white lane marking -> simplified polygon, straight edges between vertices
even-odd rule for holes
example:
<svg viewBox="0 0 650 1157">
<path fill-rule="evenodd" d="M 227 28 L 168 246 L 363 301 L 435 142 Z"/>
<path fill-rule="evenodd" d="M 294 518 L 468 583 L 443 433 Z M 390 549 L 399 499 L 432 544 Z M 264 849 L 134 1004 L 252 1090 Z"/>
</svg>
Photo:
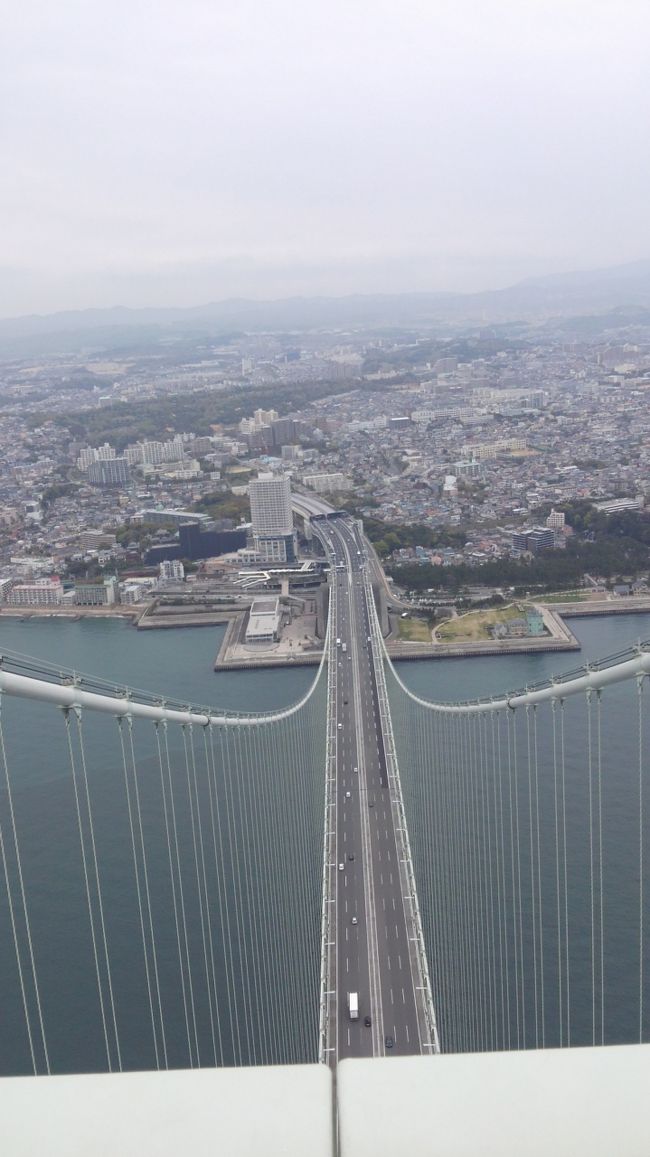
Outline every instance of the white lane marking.
<svg viewBox="0 0 650 1157">
<path fill-rule="evenodd" d="M 392 986 L 389 991 L 390 991 L 390 998 L 391 1004 L 394 1004 L 394 998 Z"/>
<path fill-rule="evenodd" d="M 405 994 L 403 986 L 401 990 L 402 994 L 402 1000 L 404 1004 L 406 1003 L 406 999 Z"/>
</svg>

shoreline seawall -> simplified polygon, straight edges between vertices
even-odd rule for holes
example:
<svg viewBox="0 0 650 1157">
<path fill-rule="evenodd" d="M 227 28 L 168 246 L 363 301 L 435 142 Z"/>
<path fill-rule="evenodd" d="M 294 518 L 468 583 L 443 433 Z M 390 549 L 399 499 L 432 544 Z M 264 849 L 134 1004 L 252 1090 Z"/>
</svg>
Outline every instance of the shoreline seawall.
<svg viewBox="0 0 650 1157">
<path fill-rule="evenodd" d="M 246 612 L 229 610 L 207 613 L 151 614 L 148 606 L 77 607 L 73 608 L 1 607 L 0 616 L 15 619 L 60 618 L 69 621 L 112 618 L 126 620 L 139 630 L 146 630 L 227 626 L 214 663 L 216 671 L 315 666 L 321 661 L 322 645 L 303 650 L 283 648 L 281 642 L 266 650 L 252 650 L 245 656 L 234 654 L 235 642 L 240 641 Z M 650 613 L 650 598 L 634 597 L 581 602 L 536 604 L 543 615 L 549 634 L 544 636 L 454 643 L 422 643 L 387 641 L 388 654 L 393 661 L 407 661 L 552 652 L 579 651 L 582 647 L 565 620 L 573 618 Z"/>
</svg>

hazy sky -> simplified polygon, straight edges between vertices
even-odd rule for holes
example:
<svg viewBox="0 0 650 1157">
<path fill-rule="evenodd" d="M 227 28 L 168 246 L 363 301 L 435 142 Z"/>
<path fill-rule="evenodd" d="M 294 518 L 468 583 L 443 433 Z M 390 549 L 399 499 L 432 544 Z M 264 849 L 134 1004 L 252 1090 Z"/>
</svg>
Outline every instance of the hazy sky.
<svg viewBox="0 0 650 1157">
<path fill-rule="evenodd" d="M 649 78 L 650 4 L 645 0 L 105 0 L 4 0 L 0 54 L 0 316 L 101 305 L 190 304 L 227 297 L 436 289 L 472 290 L 505 285 L 528 275 L 611 264 L 650 256 L 650 82 Z"/>
</svg>

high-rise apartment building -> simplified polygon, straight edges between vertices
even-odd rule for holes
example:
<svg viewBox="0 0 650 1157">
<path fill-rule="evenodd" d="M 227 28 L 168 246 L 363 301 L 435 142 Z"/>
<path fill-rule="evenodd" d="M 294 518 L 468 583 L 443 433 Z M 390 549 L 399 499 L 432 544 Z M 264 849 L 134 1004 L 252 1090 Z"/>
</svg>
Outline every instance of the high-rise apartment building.
<svg viewBox="0 0 650 1157">
<path fill-rule="evenodd" d="M 80 449 L 79 455 L 76 461 L 77 468 L 81 471 L 86 471 L 92 463 L 99 461 L 116 459 L 116 450 L 107 442 L 101 446 L 96 448 L 85 447 Z"/>
<path fill-rule="evenodd" d="M 124 485 L 130 481 L 130 472 L 129 465 L 125 457 L 121 456 L 112 459 L 100 460 L 90 464 L 88 471 L 88 479 L 91 484 L 109 487 Z"/>
<path fill-rule="evenodd" d="M 263 473 L 249 483 L 249 495 L 251 510 L 253 537 L 256 551 L 264 560 L 275 562 L 293 561 L 296 554 L 296 543 L 291 504 L 291 490 L 290 479 L 286 476 Z"/>
</svg>

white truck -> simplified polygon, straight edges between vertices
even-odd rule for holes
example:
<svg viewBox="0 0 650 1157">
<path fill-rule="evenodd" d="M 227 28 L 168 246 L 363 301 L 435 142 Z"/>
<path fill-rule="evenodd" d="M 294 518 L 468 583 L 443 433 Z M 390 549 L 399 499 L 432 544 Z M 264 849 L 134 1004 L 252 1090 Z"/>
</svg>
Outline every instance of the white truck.
<svg viewBox="0 0 650 1157">
<path fill-rule="evenodd" d="M 349 992 L 347 999 L 348 1009 L 350 1020 L 357 1020 L 359 1016 L 358 994 L 355 992 Z"/>
</svg>

